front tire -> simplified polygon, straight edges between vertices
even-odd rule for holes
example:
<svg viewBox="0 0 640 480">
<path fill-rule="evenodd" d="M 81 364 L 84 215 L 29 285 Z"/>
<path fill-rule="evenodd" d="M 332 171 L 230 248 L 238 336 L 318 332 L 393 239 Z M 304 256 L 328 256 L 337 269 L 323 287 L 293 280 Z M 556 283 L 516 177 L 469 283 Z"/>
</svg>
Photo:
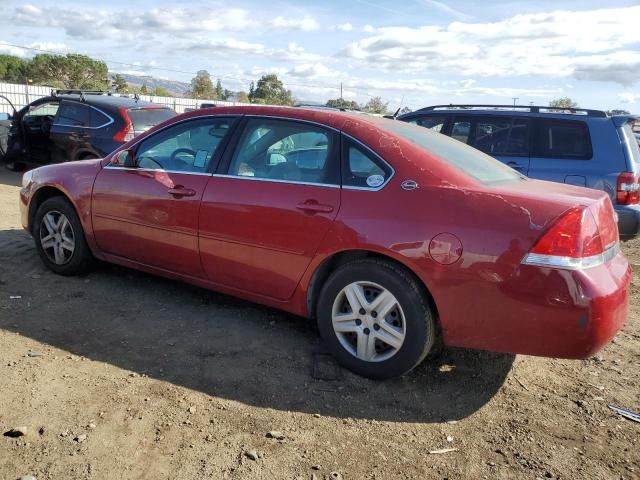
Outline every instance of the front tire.
<svg viewBox="0 0 640 480">
<path fill-rule="evenodd" d="M 429 352 L 435 340 L 434 314 L 428 302 L 426 294 L 417 281 L 401 267 L 391 262 L 377 259 L 362 259 L 350 262 L 340 267 L 330 275 L 321 292 L 318 307 L 318 324 L 321 335 L 337 360 L 345 367 L 362 376 L 374 379 L 387 379 L 403 375 L 419 364 Z"/>
<path fill-rule="evenodd" d="M 39 207 L 35 215 L 32 233 L 34 238 L 37 250 L 43 262 L 49 269 L 58 274 L 67 276 L 85 273 L 90 269 L 93 263 L 93 257 L 87 244 L 82 226 L 75 210 L 67 199 L 57 196 L 45 200 Z"/>
</svg>

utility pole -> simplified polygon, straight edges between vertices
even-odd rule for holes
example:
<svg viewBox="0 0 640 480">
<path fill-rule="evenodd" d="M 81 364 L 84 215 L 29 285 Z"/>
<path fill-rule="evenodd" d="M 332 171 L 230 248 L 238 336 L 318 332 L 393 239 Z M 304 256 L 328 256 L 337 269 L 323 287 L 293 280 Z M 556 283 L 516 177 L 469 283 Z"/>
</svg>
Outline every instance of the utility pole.
<svg viewBox="0 0 640 480">
<path fill-rule="evenodd" d="M 520 97 L 512 97 L 513 101 L 513 105 L 516 106 L 516 103 L 519 98 Z"/>
</svg>

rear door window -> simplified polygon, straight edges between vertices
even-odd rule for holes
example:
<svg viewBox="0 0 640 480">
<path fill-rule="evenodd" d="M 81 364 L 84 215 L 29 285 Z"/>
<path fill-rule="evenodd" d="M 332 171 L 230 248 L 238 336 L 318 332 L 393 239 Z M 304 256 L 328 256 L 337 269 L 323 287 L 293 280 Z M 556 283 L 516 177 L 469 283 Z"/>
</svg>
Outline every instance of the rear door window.
<svg viewBox="0 0 640 480">
<path fill-rule="evenodd" d="M 580 121 L 549 119 L 536 119 L 532 143 L 532 156 L 542 158 L 572 159 L 583 160 L 592 158 L 592 147 L 588 127 L 584 122 Z"/>
<path fill-rule="evenodd" d="M 491 116 L 456 117 L 452 127 L 451 137 L 476 148 L 492 156 L 529 156 L 529 120 L 525 118 L 495 115 Z"/>
<path fill-rule="evenodd" d="M 432 130 L 440 133 L 444 128 L 446 121 L 446 116 L 426 116 L 410 119 L 407 123 L 414 124 L 423 127 L 428 128 Z"/>
<path fill-rule="evenodd" d="M 90 125 L 91 110 L 89 106 L 73 102 L 62 102 L 58 113 L 58 117 L 55 123 L 59 125 L 68 126 L 80 126 L 85 127 Z"/>
<path fill-rule="evenodd" d="M 290 120 L 268 119 L 249 119 L 238 142 L 228 171 L 229 175 L 259 179 L 301 183 L 326 184 L 337 185 L 339 181 L 339 159 L 336 135 L 326 129 L 309 123 Z"/>
</svg>

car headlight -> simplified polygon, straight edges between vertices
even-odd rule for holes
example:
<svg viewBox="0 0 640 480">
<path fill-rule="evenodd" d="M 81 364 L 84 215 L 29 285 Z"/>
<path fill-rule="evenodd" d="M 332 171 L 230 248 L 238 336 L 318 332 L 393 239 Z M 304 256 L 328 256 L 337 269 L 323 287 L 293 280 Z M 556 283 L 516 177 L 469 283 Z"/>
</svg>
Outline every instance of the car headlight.
<svg viewBox="0 0 640 480">
<path fill-rule="evenodd" d="M 30 170 L 26 172 L 25 172 L 22 177 L 22 187 L 26 187 L 32 180 L 34 172 L 34 170 Z"/>
</svg>

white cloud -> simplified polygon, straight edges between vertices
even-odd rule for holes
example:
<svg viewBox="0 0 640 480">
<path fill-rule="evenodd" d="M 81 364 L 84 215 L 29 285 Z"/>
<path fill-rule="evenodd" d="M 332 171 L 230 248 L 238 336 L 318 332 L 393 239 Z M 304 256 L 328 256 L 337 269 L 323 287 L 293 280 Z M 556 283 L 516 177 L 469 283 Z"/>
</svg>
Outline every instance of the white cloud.
<svg viewBox="0 0 640 480">
<path fill-rule="evenodd" d="M 354 30 L 354 28 L 352 24 L 347 22 L 339 25 L 337 25 L 333 29 L 345 32 L 349 32 Z"/>
<path fill-rule="evenodd" d="M 631 83 L 638 80 L 638 75 L 626 75 L 629 70 L 638 67 L 639 52 L 634 51 L 638 43 L 638 26 L 640 22 L 640 6 L 622 8 L 582 11 L 556 11 L 549 13 L 518 15 L 508 19 L 491 23 L 470 23 L 454 22 L 445 27 L 430 25 L 416 28 L 404 27 L 379 27 L 373 35 L 348 45 L 338 54 L 389 71 L 420 72 L 439 72 L 464 75 L 500 77 L 526 75 L 557 77 L 574 76 L 579 79 L 604 80 Z"/>
<path fill-rule="evenodd" d="M 640 103 L 640 92 L 625 92 L 618 94 L 618 96 L 619 100 L 623 103 Z"/>
<path fill-rule="evenodd" d="M 72 37 L 93 39 L 98 31 L 103 37 L 115 33 L 144 37 L 152 37 L 169 33 L 184 35 L 209 32 L 257 30 L 313 31 L 320 27 L 313 17 L 307 15 L 301 18 L 277 16 L 273 18 L 261 18 L 244 9 L 238 8 L 143 8 L 136 11 L 133 7 L 125 11 L 101 9 L 99 10 L 66 8 L 62 6 L 50 7 L 40 7 L 32 5 L 25 5 L 5 14 L 12 23 L 19 26 L 63 29 L 66 34 Z"/>
<path fill-rule="evenodd" d="M 298 63 L 303 62 L 317 62 L 322 60 L 323 56 L 308 52 L 305 49 L 294 42 L 289 43 L 286 49 L 269 48 L 261 43 L 252 43 L 227 37 L 223 39 L 217 39 L 195 42 L 189 42 L 185 44 L 176 43 L 173 47 L 175 51 L 196 51 L 200 53 L 225 57 L 241 54 L 246 55 L 251 55 L 282 62 Z"/>
<path fill-rule="evenodd" d="M 0 53 L 16 56 L 24 58 L 29 58 L 38 53 L 38 50 L 60 53 L 66 53 L 69 49 L 64 43 L 58 42 L 35 42 L 25 45 L 26 48 L 16 46 L 4 41 L 0 41 Z"/>
<path fill-rule="evenodd" d="M 279 16 L 265 23 L 266 25 L 272 28 L 277 29 L 311 31 L 317 30 L 320 26 L 313 17 L 306 16 L 301 19 L 296 19 L 286 18 Z"/>
</svg>

